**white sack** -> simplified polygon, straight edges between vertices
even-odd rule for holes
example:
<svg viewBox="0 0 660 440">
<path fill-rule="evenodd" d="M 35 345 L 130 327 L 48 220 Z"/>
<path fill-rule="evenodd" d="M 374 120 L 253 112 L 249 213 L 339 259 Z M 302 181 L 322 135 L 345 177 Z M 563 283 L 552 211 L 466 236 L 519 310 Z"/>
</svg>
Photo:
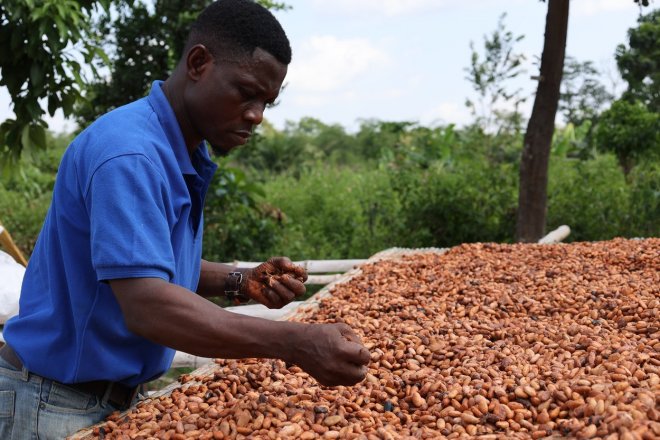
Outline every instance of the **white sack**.
<svg viewBox="0 0 660 440">
<path fill-rule="evenodd" d="M 19 307 L 19 300 L 22 282 L 25 272 L 25 268 L 14 260 L 10 255 L 4 252 L 0 251 L 0 325 L 5 323 L 11 317 L 18 313 Z"/>
</svg>

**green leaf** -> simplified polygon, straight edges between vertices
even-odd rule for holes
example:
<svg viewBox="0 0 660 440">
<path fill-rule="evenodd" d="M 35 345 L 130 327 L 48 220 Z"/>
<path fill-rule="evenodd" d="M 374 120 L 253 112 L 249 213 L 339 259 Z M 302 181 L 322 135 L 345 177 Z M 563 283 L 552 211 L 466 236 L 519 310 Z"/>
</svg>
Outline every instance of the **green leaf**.
<svg viewBox="0 0 660 440">
<path fill-rule="evenodd" d="M 31 124 L 29 127 L 29 137 L 31 142 L 33 146 L 40 148 L 46 148 L 47 144 L 46 135 L 46 131 L 42 125 L 36 124 Z"/>
<path fill-rule="evenodd" d="M 72 114 L 74 105 L 77 97 L 75 96 L 74 92 L 70 91 L 72 92 L 67 93 L 62 96 L 62 109 L 65 116 L 68 116 Z"/>
<path fill-rule="evenodd" d="M 60 39 L 63 43 L 67 41 L 67 27 L 61 18 L 61 17 L 57 16 L 53 16 L 53 19 L 57 27 Z"/>
<path fill-rule="evenodd" d="M 15 51 L 20 49 L 22 45 L 23 41 L 23 35 L 21 31 L 21 29 L 15 29 L 13 33 L 11 34 L 10 43 L 10 47 L 12 51 Z"/>
<path fill-rule="evenodd" d="M 52 116 L 54 115 L 55 111 L 59 108 L 60 102 L 60 101 L 56 94 L 52 94 L 48 96 L 48 113 Z"/>
<path fill-rule="evenodd" d="M 44 72 L 41 66 L 37 63 L 33 63 L 30 68 L 30 79 L 33 87 L 38 87 L 42 85 L 44 77 Z"/>
<path fill-rule="evenodd" d="M 35 98 L 31 98 L 33 99 L 29 99 L 26 103 L 26 107 L 29 113 L 33 120 L 39 119 L 43 113 L 40 106 Z"/>
<path fill-rule="evenodd" d="M 21 144 L 25 150 L 30 150 L 32 146 L 30 138 L 30 125 L 26 125 L 22 128 L 21 133 Z"/>
</svg>

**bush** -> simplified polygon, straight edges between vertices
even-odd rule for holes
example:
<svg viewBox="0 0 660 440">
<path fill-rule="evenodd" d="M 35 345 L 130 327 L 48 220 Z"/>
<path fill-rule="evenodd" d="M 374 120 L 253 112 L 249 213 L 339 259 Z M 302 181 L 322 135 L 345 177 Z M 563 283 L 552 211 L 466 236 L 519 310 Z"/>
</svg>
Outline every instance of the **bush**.
<svg viewBox="0 0 660 440">
<path fill-rule="evenodd" d="M 595 156 L 594 160 L 584 161 L 565 159 L 556 159 L 551 162 L 549 172 L 547 224 L 549 231 L 565 223 L 571 227 L 570 241 L 584 241 L 603 240 L 625 235 L 628 230 L 627 226 L 630 219 L 630 202 L 629 191 L 624 176 L 613 154 Z"/>
<path fill-rule="evenodd" d="M 628 175 L 635 164 L 649 153 L 656 154 L 660 146 L 660 114 L 651 111 L 641 102 L 631 103 L 623 100 L 619 100 L 614 102 L 610 108 L 602 114 L 596 129 L 596 141 L 599 148 L 604 151 L 613 152 L 617 158 L 626 175 Z"/>
<path fill-rule="evenodd" d="M 282 210 L 286 217 L 286 226 L 278 251 L 295 259 L 322 259 L 365 258 L 384 248 L 401 245 L 405 240 L 401 210 L 401 201 L 393 190 L 390 176 L 384 170 L 353 170 L 337 168 L 329 169 L 320 164 L 297 179 L 289 175 L 275 176 L 265 186 L 268 201 Z"/>
<path fill-rule="evenodd" d="M 246 170 L 229 164 L 229 157 L 220 161 L 220 168 L 208 192 L 205 211 L 204 258 L 214 261 L 262 260 L 275 255 L 286 255 L 294 259 L 365 258 L 390 247 L 445 247 L 467 242 L 509 242 L 513 240 L 516 216 L 518 175 L 517 162 L 511 159 L 519 146 L 513 139 L 510 144 L 474 130 L 455 132 L 452 127 L 430 130 L 414 127 L 401 135 L 393 155 L 381 154 L 379 161 L 363 158 L 347 166 L 341 158 L 317 160 L 307 157 L 302 167 L 294 166 L 279 174 Z M 571 136 L 557 139 L 550 165 L 548 196 L 548 231 L 566 223 L 572 227 L 571 241 L 611 239 L 616 236 L 647 237 L 660 236 L 660 163 L 648 154 L 644 163 L 638 163 L 626 179 L 613 153 L 597 154 L 585 160 L 575 160 L 562 143 L 574 141 Z M 61 139 L 57 147 L 42 153 L 0 184 L 0 218 L 26 256 L 30 255 L 49 205 L 59 160 L 68 140 Z M 334 128 L 307 121 L 296 130 L 318 131 L 328 136 Z"/>
<path fill-rule="evenodd" d="M 10 233 L 14 241 L 25 257 L 29 259 L 32 252 L 49 206 L 50 206 L 51 194 L 50 192 L 42 194 L 35 198 L 26 193 L 25 194 L 15 191 L 8 191 L 0 185 L 0 222 Z"/>
<path fill-rule="evenodd" d="M 63 135 L 53 136 L 48 132 L 48 149 L 35 152 L 30 162 L 23 162 L 19 168 L 13 170 L 12 175 L 6 175 L 0 182 L 0 223 L 4 225 L 25 257 L 29 258 L 32 252 L 50 204 L 57 171 L 62 156 L 71 139 L 71 135 Z"/>
<path fill-rule="evenodd" d="M 623 233 L 629 237 L 660 237 L 660 162 L 647 162 L 637 166 L 629 176 L 630 180 L 629 190 L 630 194 L 629 217 L 629 221 L 621 227 L 627 226 Z"/>
<path fill-rule="evenodd" d="M 248 177 L 243 170 L 229 166 L 226 160 L 222 160 L 208 191 L 204 212 L 205 222 L 203 242 L 204 258 L 210 261 L 226 262 L 236 260 L 263 260 L 269 257 L 281 234 L 282 222 L 281 213 L 263 202 L 264 191 L 259 183 Z"/>
<path fill-rule="evenodd" d="M 517 173 L 512 165 L 489 165 L 475 161 L 462 161 L 449 166 L 434 167 L 427 172 L 419 175 L 417 182 L 410 182 L 415 186 L 407 189 L 406 220 L 409 230 L 418 232 L 415 246 L 432 246 L 445 247 L 468 242 L 489 241 L 506 242 L 512 240 L 515 227 L 515 216 L 517 200 Z"/>
</svg>

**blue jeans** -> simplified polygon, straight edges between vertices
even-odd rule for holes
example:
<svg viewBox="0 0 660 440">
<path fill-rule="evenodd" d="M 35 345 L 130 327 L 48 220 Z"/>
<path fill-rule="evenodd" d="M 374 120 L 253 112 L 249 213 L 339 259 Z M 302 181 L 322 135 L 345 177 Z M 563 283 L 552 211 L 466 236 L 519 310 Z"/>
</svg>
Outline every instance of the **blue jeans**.
<svg viewBox="0 0 660 440">
<path fill-rule="evenodd" d="M 114 406 L 93 395 L 84 393 L 62 384 L 31 373 L 26 370 L 18 370 L 0 358 L 0 440 L 63 439 L 79 430 L 100 422 L 112 412 L 116 410 Z"/>
</svg>

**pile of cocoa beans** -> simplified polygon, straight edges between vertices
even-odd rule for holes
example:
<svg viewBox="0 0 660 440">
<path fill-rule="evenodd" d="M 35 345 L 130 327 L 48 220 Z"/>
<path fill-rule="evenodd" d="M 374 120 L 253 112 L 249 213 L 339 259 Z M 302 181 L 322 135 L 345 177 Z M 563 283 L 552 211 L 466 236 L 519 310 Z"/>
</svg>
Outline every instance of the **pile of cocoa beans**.
<svg viewBox="0 0 660 440">
<path fill-rule="evenodd" d="M 612 440 L 660 439 L 660 238 L 551 245 L 468 244 L 456 247 L 443 254 L 421 253 L 365 265 L 357 275 L 333 288 L 332 294 L 321 301 L 317 309 L 298 315 L 305 322 L 345 322 L 354 328 L 370 351 L 372 360 L 366 380 L 353 387 L 324 388 L 296 366 L 278 360 L 252 359 L 237 361 L 217 360 L 217 369 L 205 377 L 182 376 L 183 385 L 169 395 L 145 401 L 126 415 L 115 414 L 94 433 L 107 439 L 404 439 L 479 438 L 483 439 L 596 438 Z"/>
</svg>

